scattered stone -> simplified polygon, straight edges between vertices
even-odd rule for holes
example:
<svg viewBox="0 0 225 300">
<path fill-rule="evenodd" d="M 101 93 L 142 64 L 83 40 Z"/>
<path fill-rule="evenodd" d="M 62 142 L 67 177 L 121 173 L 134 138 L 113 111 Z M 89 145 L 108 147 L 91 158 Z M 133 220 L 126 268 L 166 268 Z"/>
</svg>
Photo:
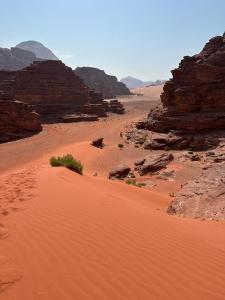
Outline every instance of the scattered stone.
<svg viewBox="0 0 225 300">
<path fill-rule="evenodd" d="M 164 180 L 166 180 L 173 181 L 175 177 L 174 170 L 170 170 L 166 171 L 163 171 L 162 174 L 161 172 L 157 178 Z"/>
<path fill-rule="evenodd" d="M 186 217 L 213 220 L 225 219 L 225 162 L 220 163 L 212 163 L 203 169 L 201 176 L 190 181 L 184 185 L 181 190 L 169 206 L 167 212 L 170 214 L 174 214 Z"/>
<path fill-rule="evenodd" d="M 132 169 L 128 166 L 122 164 L 120 165 L 119 165 L 112 170 L 110 171 L 109 175 L 109 179 L 122 179 L 126 178 L 129 174 L 131 170 Z"/>
<path fill-rule="evenodd" d="M 92 141 L 91 145 L 95 147 L 103 149 L 102 148 L 104 147 L 104 143 L 103 142 L 104 138 L 103 137 L 99 137 L 101 138 L 98 138 Z"/>
</svg>

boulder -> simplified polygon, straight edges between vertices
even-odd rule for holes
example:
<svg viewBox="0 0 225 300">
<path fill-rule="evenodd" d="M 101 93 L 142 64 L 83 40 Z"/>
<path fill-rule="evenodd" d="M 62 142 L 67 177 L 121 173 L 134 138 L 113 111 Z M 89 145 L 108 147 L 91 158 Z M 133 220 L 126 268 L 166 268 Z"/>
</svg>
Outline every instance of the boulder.
<svg viewBox="0 0 225 300">
<path fill-rule="evenodd" d="M 103 148 L 104 147 L 104 143 L 103 142 L 104 138 L 102 137 L 98 138 L 96 138 L 96 139 L 92 141 L 91 145 L 93 145 L 95 147 L 99 148 Z"/>
<path fill-rule="evenodd" d="M 131 168 L 129 166 L 121 164 L 122 165 L 119 165 L 112 170 L 110 171 L 109 175 L 109 179 L 122 179 L 126 178 L 129 174 L 131 170 Z"/>
<path fill-rule="evenodd" d="M 173 214 L 185 217 L 206 219 L 217 220 L 221 219 L 225 220 L 225 161 L 220 163 L 213 163 L 203 169 L 201 176 L 190 181 L 184 185 L 181 190 L 170 204 L 167 210 L 168 214 Z"/>
<path fill-rule="evenodd" d="M 160 154 L 154 153 L 156 154 L 151 154 L 142 159 L 135 162 L 136 167 L 135 168 L 141 176 L 148 174 L 152 174 L 166 167 L 173 159 L 173 155 L 168 153 L 164 153 Z"/>
</svg>

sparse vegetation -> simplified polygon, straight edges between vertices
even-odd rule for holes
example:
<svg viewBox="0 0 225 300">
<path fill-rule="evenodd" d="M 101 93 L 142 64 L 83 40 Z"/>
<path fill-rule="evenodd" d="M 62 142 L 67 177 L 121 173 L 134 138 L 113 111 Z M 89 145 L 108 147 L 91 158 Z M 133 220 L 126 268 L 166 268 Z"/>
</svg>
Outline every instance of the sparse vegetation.
<svg viewBox="0 0 225 300">
<path fill-rule="evenodd" d="M 146 185 L 145 183 L 137 183 L 135 179 L 127 179 L 126 182 L 128 185 L 132 185 L 137 187 L 141 187 L 140 188 Z"/>
<path fill-rule="evenodd" d="M 118 143 L 118 146 L 121 150 L 124 146 L 124 145 L 120 143 L 119 145 Z"/>
<path fill-rule="evenodd" d="M 51 157 L 50 162 L 51 166 L 56 167 L 62 166 L 67 168 L 81 175 L 83 174 L 83 166 L 80 161 L 78 161 L 70 154 L 68 154 L 61 157 Z"/>
</svg>

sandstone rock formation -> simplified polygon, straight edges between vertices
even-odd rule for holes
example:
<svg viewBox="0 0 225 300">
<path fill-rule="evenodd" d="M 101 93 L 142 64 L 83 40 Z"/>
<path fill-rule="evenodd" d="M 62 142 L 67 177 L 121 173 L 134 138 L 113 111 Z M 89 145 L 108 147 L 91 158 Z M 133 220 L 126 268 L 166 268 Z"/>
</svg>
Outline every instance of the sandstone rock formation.
<svg viewBox="0 0 225 300">
<path fill-rule="evenodd" d="M 181 190 L 172 202 L 168 208 L 167 212 L 170 214 L 174 214 L 186 217 L 208 219 L 217 220 L 221 219 L 225 220 L 225 163 L 224 161 L 220 163 L 213 163 L 209 166 L 204 169 L 200 177 L 194 179 L 184 185 Z"/>
<path fill-rule="evenodd" d="M 108 103 L 107 101 L 107 106 L 106 108 L 108 112 L 110 112 L 118 114 L 123 114 L 125 113 L 125 109 L 122 103 L 120 102 L 116 99 L 112 100 L 111 99 Z"/>
<path fill-rule="evenodd" d="M 172 130 L 186 131 L 195 131 L 217 129 L 225 129 L 225 103 L 224 99 L 225 91 L 225 35 L 219 36 L 213 38 L 208 42 L 200 53 L 191 57 L 186 55 L 181 62 L 178 68 L 172 71 L 173 78 L 166 82 L 161 98 L 163 107 L 152 110 L 149 114 L 146 126 L 148 129 L 160 132 Z"/>
<path fill-rule="evenodd" d="M 41 43 L 36 41 L 25 41 L 20 43 L 15 47 L 25 50 L 27 50 L 33 52 L 36 56 L 36 57 L 47 60 L 58 60 L 58 59 L 52 51 L 46 47 Z"/>
<path fill-rule="evenodd" d="M 129 174 L 131 170 L 131 168 L 129 166 L 121 164 L 122 165 L 119 165 L 112 170 L 110 171 L 109 175 L 109 179 L 122 179 L 126 178 Z"/>
<path fill-rule="evenodd" d="M 75 74 L 84 80 L 85 84 L 90 88 L 99 93 L 102 93 L 104 98 L 107 99 L 113 98 L 120 95 L 129 95 L 131 94 L 128 88 L 122 82 L 118 82 L 117 77 L 113 76 L 107 74 L 102 70 L 96 68 L 88 67 L 80 67 L 75 69 Z"/>
<path fill-rule="evenodd" d="M 96 117 L 105 116 L 105 106 L 101 94 L 95 93 L 88 88 L 79 77 L 75 75 L 71 68 L 67 67 L 60 61 L 48 60 L 50 61 L 36 61 L 25 69 L 15 72 L 0 72 L 0 99 L 10 98 L 13 99 L 30 104 L 34 107 L 35 111 L 39 113 L 44 121 L 64 121 L 64 116 L 67 116 L 66 122 L 71 121 L 77 116 L 81 117 L 81 114 L 93 115 Z M 70 114 L 73 117 L 69 118 Z"/>
<path fill-rule="evenodd" d="M 41 125 L 39 115 L 33 111 L 32 107 L 24 103 L 16 101 L 6 100 L 0 100 L 0 143 L 5 142 L 12 140 L 29 136 L 41 130 Z"/>
<path fill-rule="evenodd" d="M 136 167 L 135 168 L 141 176 L 148 174 L 154 173 L 167 166 L 173 159 L 173 154 L 163 153 L 161 154 L 151 154 L 135 162 Z"/>
<path fill-rule="evenodd" d="M 13 48 L 9 49 L 5 48 L 0 48 L 0 70 L 19 70 L 29 65 L 34 61 L 38 59 L 37 58 L 35 54 L 29 51 L 18 48 Z"/>
</svg>

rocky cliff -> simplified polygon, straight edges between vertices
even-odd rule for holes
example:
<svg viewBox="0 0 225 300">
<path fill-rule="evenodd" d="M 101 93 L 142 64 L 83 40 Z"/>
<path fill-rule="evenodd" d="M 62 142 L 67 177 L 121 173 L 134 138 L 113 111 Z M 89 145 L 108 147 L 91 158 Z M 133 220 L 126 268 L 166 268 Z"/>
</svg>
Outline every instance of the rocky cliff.
<svg viewBox="0 0 225 300">
<path fill-rule="evenodd" d="M 76 75 L 83 79 L 86 85 L 90 88 L 99 93 L 102 93 L 104 98 L 107 99 L 113 98 L 120 95 L 129 95 L 131 94 L 128 88 L 122 82 L 118 82 L 117 77 L 113 76 L 107 74 L 102 70 L 96 68 L 88 67 L 79 67 L 74 71 Z"/>
<path fill-rule="evenodd" d="M 34 111 L 32 107 L 27 104 L 15 100 L 15 85 L 16 71 L 0 71 L 0 143 L 24 137 L 29 136 L 41 130 L 41 125 L 39 115 Z"/>
<path fill-rule="evenodd" d="M 16 101 L 8 100 L 0 100 L 0 143 L 5 142 L 12 140 L 29 136 L 41 130 L 41 125 L 40 120 L 38 114 L 34 112 L 32 107 L 24 103 Z"/>
<path fill-rule="evenodd" d="M 213 38 L 208 42 L 200 53 L 191 57 L 186 55 L 180 63 L 178 68 L 172 71 L 173 78 L 165 83 L 163 94 L 161 96 L 162 106 L 150 112 L 147 122 L 147 128 L 152 130 L 161 132 L 171 130 L 194 131 L 225 128 L 225 43 L 225 35 L 219 36 Z"/>
<path fill-rule="evenodd" d="M 74 114 L 83 114 L 101 116 L 105 116 L 105 105 L 103 101 L 102 95 L 94 92 L 89 89 L 78 76 L 75 75 L 71 68 L 64 65 L 61 61 L 50 60 L 48 61 L 37 61 L 24 69 L 14 72 L 5 71 L 0 72 L 0 100 L 12 99 L 29 104 L 39 113 L 44 121 L 54 121 L 52 122 L 63 121 L 64 116 Z"/>
</svg>

